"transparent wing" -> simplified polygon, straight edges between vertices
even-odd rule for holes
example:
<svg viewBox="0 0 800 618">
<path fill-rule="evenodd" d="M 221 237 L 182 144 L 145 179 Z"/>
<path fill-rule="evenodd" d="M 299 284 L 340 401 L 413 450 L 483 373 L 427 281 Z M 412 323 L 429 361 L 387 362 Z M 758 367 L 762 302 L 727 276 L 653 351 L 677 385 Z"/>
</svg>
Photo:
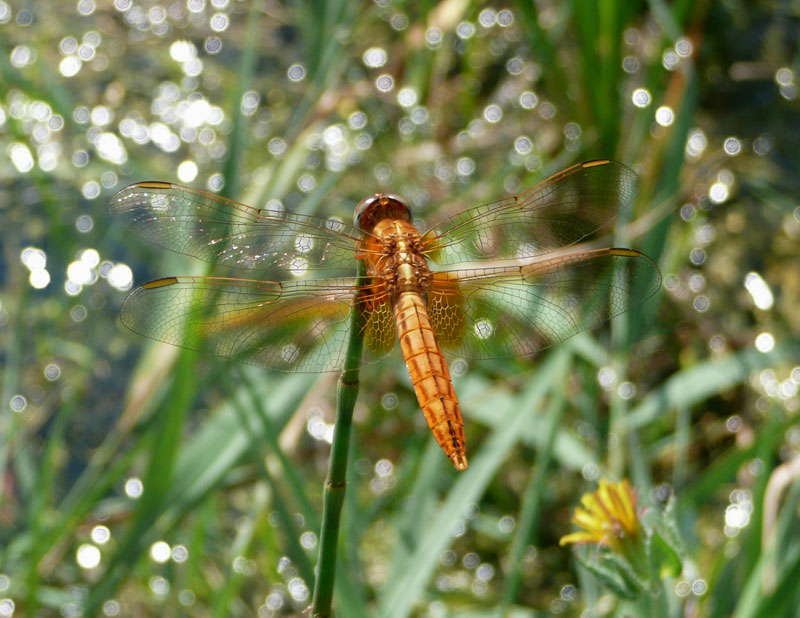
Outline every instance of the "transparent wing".
<svg viewBox="0 0 800 618">
<path fill-rule="evenodd" d="M 447 219 L 424 235 L 425 253 L 434 262 L 445 265 L 489 259 L 496 260 L 533 258 L 574 244 L 610 222 L 620 213 L 631 206 L 636 186 L 636 174 L 621 163 L 605 160 L 580 163 L 560 172 L 520 195 L 470 209 Z"/>
<path fill-rule="evenodd" d="M 355 278 L 277 282 L 209 277 L 169 277 L 149 282 L 134 290 L 126 299 L 121 310 L 121 321 L 132 331 L 163 342 L 251 364 L 289 372 L 314 373 L 342 370 L 350 329 L 350 312 L 358 290 Z M 364 362 L 371 362 L 386 354 L 394 344 L 396 337 L 394 322 L 386 320 L 387 311 L 391 316 L 390 298 L 379 289 L 368 286 L 359 296 L 366 319 Z"/>
<path fill-rule="evenodd" d="M 355 267 L 354 253 L 362 232 L 334 218 L 328 219 L 248 206 L 204 191 L 171 183 L 150 181 L 138 183 L 125 188 L 112 197 L 109 206 L 110 214 L 123 225 L 138 235 L 159 246 L 221 265 L 251 269 L 270 269 L 296 273 L 311 269 L 324 269 L 352 273 Z"/>
<path fill-rule="evenodd" d="M 428 309 L 437 338 L 444 349 L 466 358 L 479 359 L 531 355 L 605 321 L 641 303 L 654 294 L 660 285 L 661 277 L 657 266 L 643 254 L 633 250 L 610 248 L 566 254 L 521 265 L 466 269 L 434 273 L 428 297 Z"/>
</svg>

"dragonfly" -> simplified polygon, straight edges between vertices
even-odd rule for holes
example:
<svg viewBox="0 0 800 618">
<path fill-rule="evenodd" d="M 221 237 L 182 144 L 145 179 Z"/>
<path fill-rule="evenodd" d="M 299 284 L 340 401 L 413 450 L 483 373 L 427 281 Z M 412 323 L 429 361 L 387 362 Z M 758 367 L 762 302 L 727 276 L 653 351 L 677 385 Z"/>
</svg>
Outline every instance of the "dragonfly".
<svg viewBox="0 0 800 618">
<path fill-rule="evenodd" d="M 157 279 L 134 289 L 121 306 L 121 322 L 132 331 L 159 341 L 279 371 L 314 373 L 342 371 L 352 328 L 363 338 L 361 365 L 386 357 L 398 340 L 418 402 L 439 445 L 458 471 L 468 468 L 463 419 L 446 358 L 483 359 L 530 356 L 643 303 L 657 291 L 662 281 L 658 267 L 643 253 L 627 248 L 591 248 L 585 241 L 632 207 L 638 177 L 626 165 L 609 160 L 594 160 L 573 165 L 520 194 L 458 212 L 423 233 L 414 226 L 412 208 L 398 195 L 378 193 L 362 200 L 356 207 L 352 226 L 337 218 L 287 212 L 283 207 L 253 207 L 198 189 L 162 181 L 138 182 L 118 192 L 109 203 L 110 216 L 132 232 L 158 246 L 220 266 L 266 273 L 262 277 L 174 276 Z M 352 311 L 359 311 L 360 321 L 351 321 Z"/>
</svg>

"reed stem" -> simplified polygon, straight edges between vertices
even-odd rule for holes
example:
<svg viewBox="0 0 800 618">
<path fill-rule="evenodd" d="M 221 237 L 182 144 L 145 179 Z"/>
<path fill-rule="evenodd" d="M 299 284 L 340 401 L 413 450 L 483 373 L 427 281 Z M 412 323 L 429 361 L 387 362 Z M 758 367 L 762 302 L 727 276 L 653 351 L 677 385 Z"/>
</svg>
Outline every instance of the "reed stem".
<svg viewBox="0 0 800 618">
<path fill-rule="evenodd" d="M 324 486 L 322 524 L 320 536 L 320 547 L 318 563 L 318 572 L 315 582 L 311 614 L 312 618 L 327 618 L 332 616 L 332 603 L 336 564 L 336 558 L 341 512 L 344 501 L 346 486 L 346 476 L 353 411 L 358 394 L 359 380 L 359 368 L 362 353 L 364 317 L 356 296 L 351 314 L 350 334 L 344 370 L 339 380 L 337 394 L 337 410 L 327 478 Z M 366 274 L 364 262 L 360 260 L 358 270 L 359 282 L 364 280 Z"/>
</svg>

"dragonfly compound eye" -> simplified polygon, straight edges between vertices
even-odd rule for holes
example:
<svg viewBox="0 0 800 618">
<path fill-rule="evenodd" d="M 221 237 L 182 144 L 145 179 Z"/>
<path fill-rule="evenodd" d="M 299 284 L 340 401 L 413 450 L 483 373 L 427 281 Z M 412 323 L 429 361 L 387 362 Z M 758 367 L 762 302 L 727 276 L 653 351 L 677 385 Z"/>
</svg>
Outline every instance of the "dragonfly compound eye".
<svg viewBox="0 0 800 618">
<path fill-rule="evenodd" d="M 412 218 L 410 209 L 406 201 L 400 196 L 389 194 L 374 194 L 360 201 L 355 210 L 354 217 L 355 226 L 364 231 L 371 231 L 377 223 L 385 218 L 398 219 L 411 222 Z"/>
</svg>

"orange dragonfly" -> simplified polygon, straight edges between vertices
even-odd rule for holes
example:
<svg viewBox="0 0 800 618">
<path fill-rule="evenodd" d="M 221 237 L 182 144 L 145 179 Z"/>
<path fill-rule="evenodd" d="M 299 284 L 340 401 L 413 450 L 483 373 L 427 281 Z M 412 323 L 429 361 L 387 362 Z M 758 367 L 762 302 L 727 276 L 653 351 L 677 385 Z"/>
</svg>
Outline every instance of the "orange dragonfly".
<svg viewBox="0 0 800 618">
<path fill-rule="evenodd" d="M 287 372 L 329 372 L 343 369 L 353 308 L 362 312 L 363 365 L 385 356 L 399 340 L 419 403 L 440 446 L 459 471 L 467 468 L 463 421 L 443 352 L 471 360 L 532 355 L 642 303 L 659 289 L 661 278 L 658 268 L 644 253 L 622 248 L 586 249 L 577 244 L 632 206 L 637 176 L 626 166 L 607 159 L 573 165 L 521 194 L 460 212 L 423 234 L 413 226 L 411 208 L 399 197 L 382 193 L 360 201 L 352 227 L 341 220 L 248 206 L 204 191 L 166 182 L 139 182 L 120 191 L 110 200 L 110 214 L 132 231 L 156 245 L 222 266 L 271 272 L 278 280 L 186 276 L 157 279 L 134 289 L 122 305 L 121 320 L 129 329 L 153 339 L 195 350 L 209 350 L 222 357 Z M 363 260 L 365 276 L 353 276 L 357 260 Z M 309 278 L 315 270 L 328 278 Z"/>
</svg>

